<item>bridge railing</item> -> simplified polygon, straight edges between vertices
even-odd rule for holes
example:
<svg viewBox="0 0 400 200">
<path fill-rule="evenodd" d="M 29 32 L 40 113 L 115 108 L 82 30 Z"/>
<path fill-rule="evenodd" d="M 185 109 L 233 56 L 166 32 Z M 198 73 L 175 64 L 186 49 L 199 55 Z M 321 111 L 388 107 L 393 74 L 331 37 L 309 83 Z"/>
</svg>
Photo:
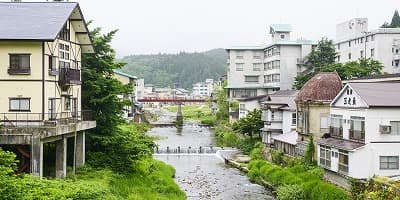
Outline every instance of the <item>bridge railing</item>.
<svg viewBox="0 0 400 200">
<path fill-rule="evenodd" d="M 191 147 L 179 147 L 181 146 L 175 147 L 170 147 L 168 146 L 163 148 L 155 147 L 154 152 L 156 154 L 210 154 L 215 153 L 219 150 L 223 149 L 224 148 L 218 147 L 209 146 Z"/>
</svg>

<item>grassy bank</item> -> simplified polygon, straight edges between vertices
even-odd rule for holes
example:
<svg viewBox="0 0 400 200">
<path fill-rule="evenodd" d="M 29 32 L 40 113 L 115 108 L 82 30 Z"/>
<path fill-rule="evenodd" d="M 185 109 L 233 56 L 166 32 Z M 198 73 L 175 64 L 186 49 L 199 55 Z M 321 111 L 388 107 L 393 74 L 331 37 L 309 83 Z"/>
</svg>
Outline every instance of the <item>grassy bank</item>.
<svg viewBox="0 0 400 200">
<path fill-rule="evenodd" d="M 116 174 L 109 170 L 100 170 L 84 169 L 77 174 L 77 179 L 81 182 L 99 184 L 105 192 L 103 198 L 106 199 L 122 199 L 143 200 L 152 199 L 167 200 L 172 199 L 177 200 L 186 199 L 185 195 L 176 184 L 173 179 L 175 172 L 174 168 L 160 161 L 152 159 L 146 159 L 148 160 L 143 160 L 137 163 L 137 168 L 134 173 L 126 174 Z"/>
<path fill-rule="evenodd" d="M 204 104 L 205 105 L 182 105 L 181 108 L 184 120 L 187 121 L 198 121 L 202 123 L 211 125 L 215 125 L 216 118 L 211 109 L 208 105 Z M 172 106 L 169 106 L 163 107 L 170 112 L 177 112 L 178 108 L 177 104 Z"/>
</svg>

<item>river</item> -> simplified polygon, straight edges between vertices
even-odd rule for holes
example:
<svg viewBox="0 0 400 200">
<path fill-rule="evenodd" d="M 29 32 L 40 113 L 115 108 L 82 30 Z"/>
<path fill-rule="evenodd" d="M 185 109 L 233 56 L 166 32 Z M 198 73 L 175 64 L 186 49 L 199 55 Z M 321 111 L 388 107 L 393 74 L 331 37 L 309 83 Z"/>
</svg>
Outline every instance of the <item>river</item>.
<svg viewBox="0 0 400 200">
<path fill-rule="evenodd" d="M 159 146 L 160 154 L 155 154 L 154 157 L 171 165 L 176 169 L 175 181 L 187 195 L 187 199 L 191 200 L 206 199 L 211 199 L 232 200 L 236 199 L 245 200 L 274 199 L 271 193 L 259 185 L 251 183 L 245 174 L 236 169 L 225 165 L 222 157 L 230 156 L 235 150 L 229 149 L 212 153 L 218 148 L 215 148 L 215 140 L 212 132 L 210 129 L 191 124 L 186 124 L 181 133 L 178 133 L 175 127 L 156 128 L 151 129 L 148 134 L 159 138 L 156 142 Z M 174 154 L 165 152 L 177 152 L 178 146 L 180 151 L 185 153 Z M 198 153 L 200 151 L 209 153 Z M 191 149 L 190 153 L 186 152 Z"/>
</svg>

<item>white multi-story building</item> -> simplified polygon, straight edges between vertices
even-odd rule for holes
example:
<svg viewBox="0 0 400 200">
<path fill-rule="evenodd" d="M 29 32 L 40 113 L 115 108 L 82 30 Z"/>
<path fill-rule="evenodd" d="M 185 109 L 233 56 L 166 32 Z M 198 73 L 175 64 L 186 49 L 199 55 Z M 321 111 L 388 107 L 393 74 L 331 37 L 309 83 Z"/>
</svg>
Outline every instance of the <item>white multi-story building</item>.
<svg viewBox="0 0 400 200">
<path fill-rule="evenodd" d="M 273 144 L 273 137 L 284 134 L 289 134 L 294 130 L 296 130 L 296 105 L 295 100 L 299 91 L 293 90 L 281 90 L 267 96 L 262 103 L 262 108 L 263 110 L 261 119 L 265 122 L 265 126 L 262 130 L 262 141 L 267 144 Z"/>
<path fill-rule="evenodd" d="M 336 30 L 336 49 L 338 53 L 338 57 L 337 58 L 338 62 L 343 62 L 354 61 L 363 58 L 371 58 L 379 61 L 384 65 L 383 71 L 389 73 L 400 73 L 400 28 L 379 28 L 375 30 L 368 31 L 368 18 L 355 18 L 337 25 Z"/>
<path fill-rule="evenodd" d="M 341 91 L 332 102 L 330 111 L 331 119 L 330 134 L 323 138 L 317 141 L 318 147 L 318 164 L 323 167 L 331 171 L 350 177 L 360 179 L 369 178 L 373 176 L 389 176 L 400 175 L 399 165 L 400 147 L 400 100 L 400 82 L 349 82 Z"/>
<path fill-rule="evenodd" d="M 257 97 L 269 94 L 279 90 L 286 90 L 291 89 L 295 77 L 304 70 L 303 66 L 304 58 L 311 52 L 314 42 L 307 40 L 290 40 L 291 26 L 286 24 L 275 24 L 270 26 L 270 32 L 272 39 L 272 44 L 261 46 L 240 46 L 227 48 L 228 56 L 228 67 L 227 78 L 228 86 L 226 87 L 229 91 L 229 101 L 239 101 L 241 105 L 246 107 L 238 109 L 247 111 L 245 112 L 239 112 L 239 118 L 245 117 L 247 112 L 260 107 Z"/>
<path fill-rule="evenodd" d="M 211 95 L 213 91 L 213 86 L 214 82 L 213 79 L 206 79 L 205 82 L 200 82 L 193 84 L 192 95 L 192 96 L 196 97 L 203 96 L 211 96 Z"/>
</svg>

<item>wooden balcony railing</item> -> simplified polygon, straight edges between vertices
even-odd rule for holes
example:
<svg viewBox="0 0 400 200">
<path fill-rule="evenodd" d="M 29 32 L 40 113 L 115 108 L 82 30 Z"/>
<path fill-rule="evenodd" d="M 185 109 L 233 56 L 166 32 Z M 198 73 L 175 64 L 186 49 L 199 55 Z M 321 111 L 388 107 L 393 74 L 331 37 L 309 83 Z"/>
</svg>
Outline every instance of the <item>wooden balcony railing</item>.
<svg viewBox="0 0 400 200">
<path fill-rule="evenodd" d="M 62 84 L 80 84 L 81 82 L 81 74 L 79 69 L 65 68 L 60 68 L 59 77 L 59 82 Z"/>
</svg>

